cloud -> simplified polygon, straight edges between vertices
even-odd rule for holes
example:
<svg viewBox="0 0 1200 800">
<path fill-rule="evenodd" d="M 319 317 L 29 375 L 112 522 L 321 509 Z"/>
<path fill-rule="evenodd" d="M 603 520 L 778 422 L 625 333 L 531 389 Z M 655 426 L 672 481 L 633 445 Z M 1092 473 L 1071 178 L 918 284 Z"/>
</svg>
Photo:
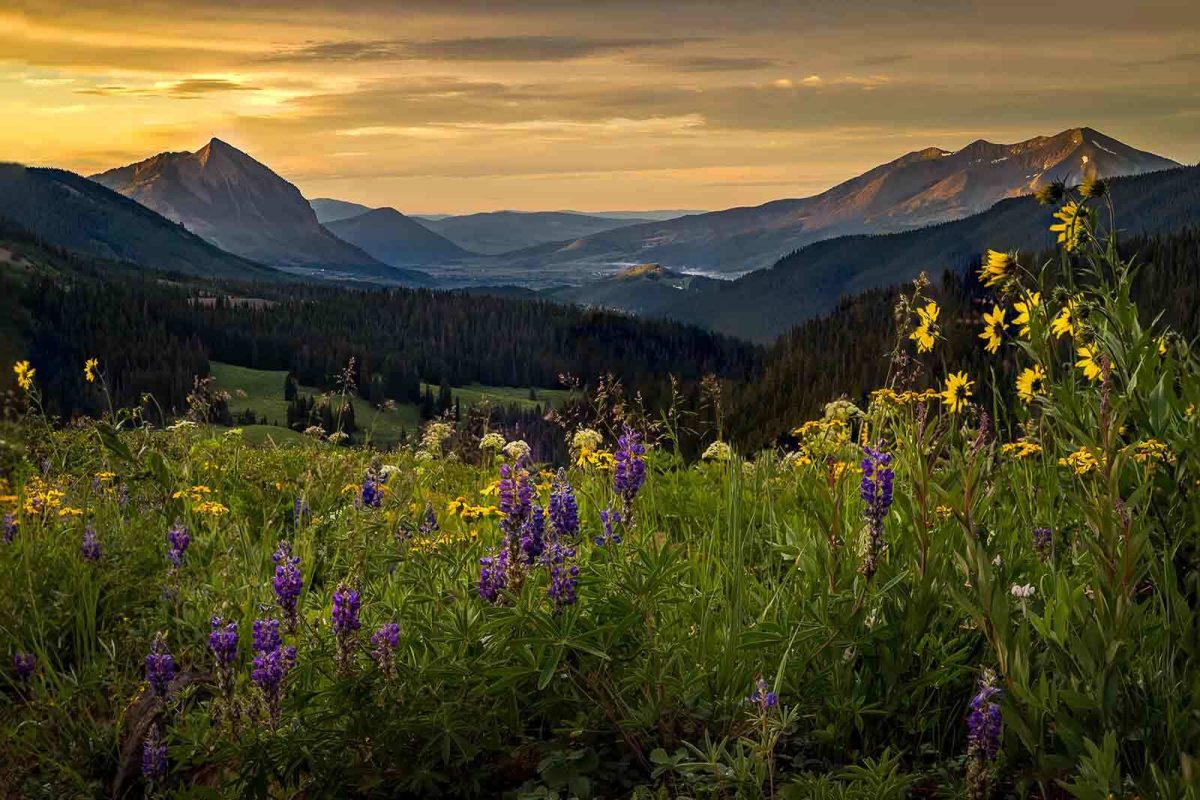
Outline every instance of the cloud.
<svg viewBox="0 0 1200 800">
<path fill-rule="evenodd" d="M 864 66 L 887 66 L 912 60 L 912 55 L 896 53 L 898 54 L 884 54 L 868 56 L 858 60 L 857 64 Z"/>
<path fill-rule="evenodd" d="M 194 78 L 171 82 L 137 86 L 118 84 L 103 84 L 74 90 L 78 94 L 101 96 L 150 96 L 169 97 L 179 99 L 193 99 L 215 93 L 234 91 L 255 91 L 258 87 L 225 79 L 205 78 Z"/>
<path fill-rule="evenodd" d="M 507 36 L 447 38 L 423 41 L 401 40 L 354 40 L 315 42 L 281 50 L 260 60 L 268 62 L 306 63 L 317 62 L 365 62 L 411 60 L 444 61 L 551 62 L 575 60 L 606 53 L 633 49 L 671 47 L 695 40 L 679 38 L 598 38 L 567 35 L 515 35 Z"/>
<path fill-rule="evenodd" d="M 643 57 L 632 59 L 632 63 L 689 72 L 731 72 L 759 70 L 784 66 L 782 62 L 774 59 L 749 56 L 742 57 L 722 56 L 699 56 L 663 57 L 659 58 Z"/>
</svg>

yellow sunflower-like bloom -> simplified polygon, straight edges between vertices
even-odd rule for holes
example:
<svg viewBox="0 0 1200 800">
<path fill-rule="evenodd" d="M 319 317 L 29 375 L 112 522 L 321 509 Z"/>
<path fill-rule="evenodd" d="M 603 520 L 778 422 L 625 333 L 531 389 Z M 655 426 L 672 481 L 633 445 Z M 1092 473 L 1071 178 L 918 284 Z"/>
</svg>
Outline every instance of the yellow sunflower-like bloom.
<svg viewBox="0 0 1200 800">
<path fill-rule="evenodd" d="M 1016 387 L 1020 398 L 1027 403 L 1031 402 L 1035 395 L 1043 392 L 1046 374 L 1040 363 L 1033 366 L 1025 369 L 1017 378 Z"/>
<path fill-rule="evenodd" d="M 992 287 L 1008 278 L 1011 274 L 1015 266 L 1015 260 L 1011 254 L 989 249 L 986 254 L 984 262 L 978 273 L 980 279 L 986 287 Z"/>
<path fill-rule="evenodd" d="M 13 369 L 18 385 L 22 390 L 27 391 L 31 390 L 36 371 L 27 360 L 22 360 L 15 363 Z"/>
<path fill-rule="evenodd" d="M 99 360 L 93 357 L 86 360 L 84 367 L 84 374 L 85 380 L 89 383 L 94 383 L 98 374 Z"/>
<path fill-rule="evenodd" d="M 999 349 L 1005 327 L 1005 310 L 995 304 L 991 313 L 984 312 L 985 329 L 978 336 L 987 342 L 985 349 L 989 352 L 995 354 Z"/>
<path fill-rule="evenodd" d="M 1012 321 L 1014 325 L 1020 326 L 1019 335 L 1024 338 L 1028 338 L 1030 334 L 1030 329 L 1031 315 L 1033 311 L 1040 308 L 1040 293 L 1036 292 L 1030 292 L 1021 300 L 1014 303 L 1014 310 L 1018 312 L 1016 317 Z"/>
<path fill-rule="evenodd" d="M 1051 323 L 1051 329 L 1057 338 L 1067 335 L 1074 336 L 1077 330 L 1074 314 L 1076 303 L 1072 298 L 1057 314 Z"/>
<path fill-rule="evenodd" d="M 1058 233 L 1057 240 L 1068 252 L 1072 252 L 1078 247 L 1087 217 L 1086 209 L 1074 200 L 1068 202 L 1053 216 L 1060 221 L 1050 226 L 1049 231 Z"/>
<path fill-rule="evenodd" d="M 931 352 L 940 331 L 937 323 L 940 313 L 940 309 L 936 302 L 931 301 L 925 307 L 916 309 L 919 320 L 918 327 L 908 336 L 911 340 L 915 341 L 918 353 Z"/>
<path fill-rule="evenodd" d="M 1079 358 L 1075 365 L 1082 370 L 1085 376 L 1089 381 L 1095 380 L 1101 376 L 1103 371 L 1097 360 L 1097 354 L 1093 347 L 1087 346 L 1078 347 L 1076 352 Z"/>
<path fill-rule="evenodd" d="M 1076 475 L 1084 475 L 1090 472 L 1099 466 L 1097 459 L 1087 448 L 1080 448 L 1080 449 L 1057 461 L 1060 466 L 1068 467 L 1074 471 Z"/>
<path fill-rule="evenodd" d="M 973 382 L 964 371 L 950 374 L 947 378 L 941 395 L 942 401 L 952 413 L 957 413 L 965 408 L 973 392 Z"/>
<path fill-rule="evenodd" d="M 1040 443 L 1026 437 L 1022 437 L 1016 441 L 1002 444 L 1001 449 L 1002 454 L 1019 460 L 1027 458 L 1042 452 L 1042 448 Z"/>
</svg>

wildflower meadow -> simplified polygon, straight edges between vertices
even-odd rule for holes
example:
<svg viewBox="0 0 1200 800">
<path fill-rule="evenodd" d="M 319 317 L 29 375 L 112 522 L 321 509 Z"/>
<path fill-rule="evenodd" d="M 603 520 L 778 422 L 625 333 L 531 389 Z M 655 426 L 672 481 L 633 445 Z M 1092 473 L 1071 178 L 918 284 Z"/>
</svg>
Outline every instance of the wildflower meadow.
<svg viewBox="0 0 1200 800">
<path fill-rule="evenodd" d="M 1059 254 L 1044 264 L 998 249 L 986 253 L 980 277 L 995 295 L 980 319 L 979 348 L 1022 364 L 1015 386 L 943 361 L 940 305 L 920 280 L 901 298 L 889 381 L 865 398 L 836 398 L 778 447 L 746 453 L 717 436 L 693 463 L 681 453 L 677 417 L 607 410 L 562 430 L 571 457 L 540 464 L 526 445 L 501 429 L 469 440 L 439 420 L 413 445 L 381 451 L 308 438 L 283 446 L 248 444 L 239 431 L 182 418 L 164 429 L 116 407 L 101 418 L 58 425 L 41 412 L 36 362 L 17 362 L 21 413 L 4 428 L 0 494 L 0 795 L 7 797 L 514 798 L 1182 798 L 1200 795 L 1200 548 L 1200 372 L 1192 345 L 1132 303 L 1129 286 L 1139 265 L 1118 258 L 1110 200 L 1101 181 L 1045 187 L 1039 199 L 1055 207 Z M 88 383 L 104 391 L 104 363 L 79 364 Z"/>
</svg>

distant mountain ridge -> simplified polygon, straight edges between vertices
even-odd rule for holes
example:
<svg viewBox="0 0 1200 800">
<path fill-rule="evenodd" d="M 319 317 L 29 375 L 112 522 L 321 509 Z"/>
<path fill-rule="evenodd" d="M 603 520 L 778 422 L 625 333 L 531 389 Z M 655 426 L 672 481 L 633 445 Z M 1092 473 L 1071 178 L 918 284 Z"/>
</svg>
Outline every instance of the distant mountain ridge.
<svg viewBox="0 0 1200 800">
<path fill-rule="evenodd" d="M 646 223 L 647 219 L 592 216 L 585 213 L 567 212 L 541 212 L 495 211 L 436 219 L 418 218 L 422 224 L 468 250 L 484 255 L 497 255 L 549 242 L 559 242 L 631 225 Z"/>
<path fill-rule="evenodd" d="M 216 137 L 197 152 L 166 152 L 137 163 L 93 175 L 91 179 L 137 201 L 227 251 L 271 266 L 333 269 L 380 277 L 389 277 L 388 268 L 358 248 L 337 238 L 318 223 L 315 213 L 298 189 L 252 157 Z"/>
<path fill-rule="evenodd" d="M 395 267 L 426 265 L 447 260 L 454 261 L 474 255 L 439 234 L 392 208 L 380 208 L 347 218 L 327 222 L 326 226 L 334 235 L 357 246 L 378 260 Z"/>
<path fill-rule="evenodd" d="M 166 271 L 200 276 L 275 281 L 288 279 L 281 273 L 224 251 L 139 203 L 74 173 L 56 169 L 30 168 L 15 164 L 0 164 L 0 222 L 6 221 L 38 241 L 88 255 Z"/>
<path fill-rule="evenodd" d="M 654 261 L 670 268 L 700 269 L 736 274 L 766 267 L 783 255 L 815 241 L 857 233 L 889 233 L 937 223 L 980 212 L 1000 200 L 1028 193 L 1050 180 L 1078 181 L 1085 173 L 1104 177 L 1145 173 L 1179 166 L 1176 162 L 1132 147 L 1085 126 L 1008 145 L 978 140 L 955 152 L 932 147 L 910 153 L 809 198 L 779 200 L 753 207 L 735 208 L 611 230 L 570 241 L 534 247 L 506 257 L 506 265 L 575 265 L 581 273 L 621 264 Z"/>
<path fill-rule="evenodd" d="M 768 341 L 805 320 L 830 312 L 841 298 L 874 288 L 900 284 L 924 270 L 936 275 L 947 269 L 960 270 L 977 263 L 986 247 L 1039 251 L 1054 246 L 1054 235 L 1048 231 L 1054 209 L 1041 206 L 1030 196 L 1003 200 L 983 213 L 919 229 L 883 235 L 854 235 L 816 242 L 785 257 L 768 269 L 756 271 L 731 282 L 714 282 L 653 313 L 745 339 Z M 1172 233 L 1200 221 L 1200 167 L 1185 167 L 1110 180 L 1109 187 L 1121 235 Z M 604 285 L 596 284 L 597 291 L 604 293 Z"/>
<path fill-rule="evenodd" d="M 316 198 L 308 200 L 318 220 L 322 224 L 361 215 L 374 209 L 368 206 L 357 203 L 330 198 Z"/>
</svg>

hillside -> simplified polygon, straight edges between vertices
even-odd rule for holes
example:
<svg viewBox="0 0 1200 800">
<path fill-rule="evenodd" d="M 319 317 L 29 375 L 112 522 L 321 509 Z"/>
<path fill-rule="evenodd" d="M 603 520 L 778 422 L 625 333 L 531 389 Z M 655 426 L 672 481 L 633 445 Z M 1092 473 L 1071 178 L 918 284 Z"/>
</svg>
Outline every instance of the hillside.
<svg viewBox="0 0 1200 800">
<path fill-rule="evenodd" d="M 666 313 L 677 306 L 682 295 L 690 295 L 715 288 L 720 281 L 705 277 L 674 272 L 656 264 L 645 264 L 629 268 L 618 273 L 582 285 L 562 287 L 543 291 L 543 296 L 561 302 L 567 302 L 585 306 L 614 309 L 641 315 L 656 316 Z"/>
<path fill-rule="evenodd" d="M 736 274 L 767 267 L 784 254 L 816 241 L 849 234 L 894 232 L 937 223 L 982 211 L 1000 200 L 1026 194 L 1049 180 L 1077 181 L 1085 173 L 1103 177 L 1141 173 L 1180 166 L 1175 162 L 1131 147 L 1089 128 L 1073 128 L 1054 135 L 1008 145 L 979 140 L 955 152 L 934 147 L 912 152 L 816 195 L 632 226 L 560 243 L 535 247 L 506 257 L 507 267 L 520 265 L 574 269 L 577 274 L 597 270 L 612 270 L 615 265 L 653 261 L 668 267 Z"/>
<path fill-rule="evenodd" d="M 296 187 L 242 151 L 216 138 L 195 152 L 162 153 L 140 162 L 94 175 L 92 179 L 185 226 L 189 230 L 225 250 L 273 266 L 335 270 L 362 276 L 395 278 L 397 274 L 355 246 L 340 240 L 319 224 L 313 210 Z"/>
<path fill-rule="evenodd" d="M 421 223 L 467 250 L 481 254 L 496 255 L 545 243 L 576 239 L 604 231 L 648 222 L 641 218 L 604 217 L 572 212 L 534 212 L 498 211 L 434 219 L 422 218 Z"/>
<path fill-rule="evenodd" d="M 190 275 L 275 281 L 287 279 L 283 274 L 220 249 L 144 206 L 76 174 L 56 169 L 28 168 L 14 164 L 0 164 L 0 218 L 40 242 L 100 258 Z"/>
<path fill-rule="evenodd" d="M 831 310 L 840 297 L 909 280 L 924 270 L 936 275 L 945 269 L 960 269 L 976 262 L 985 249 L 1001 245 L 1024 250 L 1040 250 L 1053 244 L 1053 236 L 1048 230 L 1054 209 L 1040 206 L 1031 196 L 1002 201 L 985 212 L 967 218 L 913 231 L 879 236 L 851 236 L 814 243 L 780 260 L 772 267 L 727 283 L 710 284 L 709 290 L 682 298 L 663 315 L 743 338 L 767 342 L 799 322 Z M 1111 181 L 1111 193 L 1123 234 L 1170 232 L 1200 220 L 1200 167 L 1188 167 Z"/>
<path fill-rule="evenodd" d="M 419 266 L 463 259 L 473 255 L 451 241 L 392 208 L 379 208 L 356 216 L 329 222 L 325 227 L 342 240 L 352 243 L 383 263 L 393 266 Z"/>
<path fill-rule="evenodd" d="M 315 213 L 318 221 L 323 224 L 360 215 L 372 210 L 371 206 L 330 198 L 315 198 L 308 201 Z"/>
</svg>

